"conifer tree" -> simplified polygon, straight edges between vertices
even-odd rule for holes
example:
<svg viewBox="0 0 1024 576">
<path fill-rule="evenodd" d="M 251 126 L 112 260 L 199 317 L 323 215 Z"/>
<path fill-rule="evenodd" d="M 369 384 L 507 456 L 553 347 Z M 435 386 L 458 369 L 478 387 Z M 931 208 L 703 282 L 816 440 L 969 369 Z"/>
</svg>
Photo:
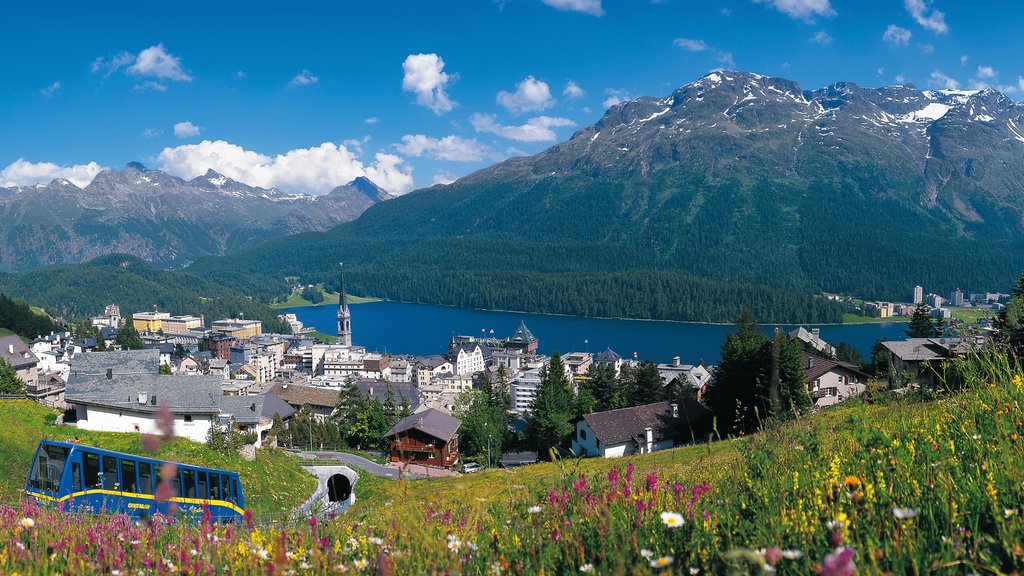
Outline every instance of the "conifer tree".
<svg viewBox="0 0 1024 576">
<path fill-rule="evenodd" d="M 0 394 L 24 394 L 25 390 L 25 385 L 23 381 L 17 374 L 16 370 L 13 365 L 0 358 Z"/>
<path fill-rule="evenodd" d="M 564 365 L 557 350 L 553 354 L 550 363 L 541 369 L 540 380 L 528 420 L 530 438 L 540 457 L 550 457 L 552 450 L 561 446 L 570 438 L 574 430 L 573 419 L 573 397 L 571 385 L 564 373 Z"/>
<path fill-rule="evenodd" d="M 908 327 L 905 332 L 909 338 L 928 338 L 933 336 L 935 331 L 929 312 L 928 306 L 922 302 L 917 305 L 908 324 Z"/>
</svg>

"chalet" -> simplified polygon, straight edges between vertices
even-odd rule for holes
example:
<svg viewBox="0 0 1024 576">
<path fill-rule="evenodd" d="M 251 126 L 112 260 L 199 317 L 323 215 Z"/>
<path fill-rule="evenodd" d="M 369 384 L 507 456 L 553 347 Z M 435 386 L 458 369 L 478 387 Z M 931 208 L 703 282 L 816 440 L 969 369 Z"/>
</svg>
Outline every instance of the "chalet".
<svg viewBox="0 0 1024 576">
<path fill-rule="evenodd" d="M 24 383 L 28 390 L 36 388 L 38 381 L 38 369 L 39 359 L 17 335 L 0 336 L 0 358 L 15 368 L 17 375 Z"/>
<path fill-rule="evenodd" d="M 585 415 L 577 424 L 572 446 L 574 453 L 580 456 L 616 457 L 668 449 L 680 444 L 689 442 L 703 435 L 712 419 L 712 412 L 693 399 L 685 399 L 678 403 L 660 402 Z"/>
<path fill-rule="evenodd" d="M 809 390 L 814 408 L 820 408 L 832 405 L 852 397 L 858 396 L 864 392 L 869 378 L 858 366 L 843 362 L 830 360 L 803 353 L 804 365 L 809 385 Z"/>
<path fill-rule="evenodd" d="M 707 385 L 711 379 L 711 374 L 705 366 L 701 365 L 684 364 L 680 362 L 680 356 L 675 356 L 671 364 L 658 364 L 657 367 L 662 383 L 672 391 L 672 397 L 684 389 L 692 389 L 698 399 L 702 397 Z"/>
<path fill-rule="evenodd" d="M 889 353 L 889 382 L 891 386 L 898 387 L 909 385 L 923 385 L 934 388 L 937 373 L 945 362 L 966 352 L 968 344 L 958 338 L 911 338 L 899 341 L 887 341 L 882 343 Z"/>
<path fill-rule="evenodd" d="M 809 330 L 801 326 L 793 330 L 788 333 L 789 337 L 794 339 L 801 340 L 805 345 L 829 356 L 834 356 L 836 351 L 834 347 L 820 337 L 820 329 L 816 328 Z"/>
<path fill-rule="evenodd" d="M 429 409 L 402 419 L 391 428 L 384 438 L 389 441 L 391 461 L 446 468 L 452 467 L 459 462 L 458 439 L 457 431 L 461 425 L 460 420 L 435 409 Z"/>
</svg>

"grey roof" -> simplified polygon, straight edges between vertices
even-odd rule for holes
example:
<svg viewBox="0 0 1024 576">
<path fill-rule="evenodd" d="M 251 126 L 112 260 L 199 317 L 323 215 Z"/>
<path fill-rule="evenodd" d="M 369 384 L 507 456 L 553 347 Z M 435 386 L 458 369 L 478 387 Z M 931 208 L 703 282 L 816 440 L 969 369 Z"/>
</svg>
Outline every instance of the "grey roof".
<svg viewBox="0 0 1024 576">
<path fill-rule="evenodd" d="M 943 341 L 933 338 L 911 338 L 906 340 L 896 341 L 888 341 L 881 343 L 884 347 L 891 351 L 895 356 L 904 361 L 922 361 L 949 358 L 949 347 L 954 346 L 959 343 L 959 339 L 947 339 Z"/>
<path fill-rule="evenodd" d="M 339 391 L 336 389 L 316 387 L 289 383 L 277 383 L 272 387 L 272 391 L 293 407 L 300 407 L 307 404 L 313 407 L 328 407 L 333 409 L 339 402 Z"/>
<path fill-rule="evenodd" d="M 276 394 L 272 392 L 267 392 L 264 396 L 262 415 L 271 419 L 278 415 L 283 419 L 288 419 L 297 411 Z"/>
<path fill-rule="evenodd" d="M 679 414 L 678 418 L 672 418 L 670 403 L 666 401 L 584 415 L 584 419 L 597 437 L 604 444 L 616 444 L 632 440 L 643 443 L 645 434 L 645 428 L 652 428 L 654 441 L 675 437 L 682 432 L 687 422 L 694 423 L 704 419 L 710 415 L 710 411 L 695 400 L 688 398 L 678 403 Z"/>
<path fill-rule="evenodd" d="M 17 369 L 27 368 L 38 364 L 38 358 L 25 344 L 18 336 L 12 335 L 0 337 L 0 358 Z"/>
<path fill-rule="evenodd" d="M 394 382 L 390 384 L 395 396 L 395 401 L 401 406 L 403 399 L 413 410 L 420 405 L 422 401 L 422 397 L 418 388 L 412 382 Z M 376 399 L 384 404 L 386 396 L 387 381 L 373 380 L 358 380 L 356 385 L 364 395 L 372 399 Z"/>
<path fill-rule="evenodd" d="M 109 368 L 115 375 L 142 374 L 159 374 L 160 350 L 152 349 L 100 352 L 88 352 L 76 355 L 71 361 L 71 375 L 104 375 Z"/>
<path fill-rule="evenodd" d="M 416 358 L 416 362 L 426 367 L 433 369 L 450 361 L 446 358 L 439 355 L 432 355 L 430 356 L 422 356 Z"/>
<path fill-rule="evenodd" d="M 231 415 L 237 424 L 258 424 L 264 409 L 265 399 L 263 395 L 254 395 L 248 396 L 235 395 L 231 396 L 221 396 L 219 400 L 220 411 Z"/>
<path fill-rule="evenodd" d="M 603 363 L 615 363 L 623 358 L 609 347 L 608 346 L 605 350 L 598 354 L 596 358 L 596 362 Z"/>
<path fill-rule="evenodd" d="M 461 425 L 461 420 L 448 415 L 437 409 L 431 408 L 404 418 L 394 425 L 384 437 L 387 438 L 410 430 L 417 429 L 431 436 L 448 442 L 454 436 Z"/>
<path fill-rule="evenodd" d="M 142 412 L 156 412 L 165 404 L 174 413 L 219 413 L 222 378 L 218 376 L 194 375 L 162 375 L 146 373 L 122 374 L 115 370 L 111 377 L 71 372 L 68 381 L 65 400 L 68 404 L 91 405 Z M 145 403 L 139 403 L 139 397 L 145 394 Z M 93 353 L 97 355 L 110 353 Z"/>
</svg>

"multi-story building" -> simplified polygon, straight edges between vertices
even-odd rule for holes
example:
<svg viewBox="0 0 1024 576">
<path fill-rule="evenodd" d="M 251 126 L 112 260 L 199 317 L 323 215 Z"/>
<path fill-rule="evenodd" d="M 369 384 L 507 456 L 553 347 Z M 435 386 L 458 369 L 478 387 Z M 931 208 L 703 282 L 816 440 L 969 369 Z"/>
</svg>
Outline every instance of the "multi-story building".
<svg viewBox="0 0 1024 576">
<path fill-rule="evenodd" d="M 162 328 L 165 333 L 185 333 L 203 326 L 204 322 L 203 318 L 199 316 L 185 315 L 180 316 L 170 316 L 162 320 Z"/>
<path fill-rule="evenodd" d="M 459 375 L 471 374 L 482 372 L 485 368 L 483 351 L 479 344 L 463 344 L 450 351 L 449 358 L 453 366 L 453 373 Z"/>
<path fill-rule="evenodd" d="M 535 367 L 518 373 L 511 383 L 509 388 L 511 400 L 511 411 L 520 414 L 530 412 L 536 395 L 536 390 L 540 383 L 540 367 Z"/>
<path fill-rule="evenodd" d="M 219 333 L 211 333 L 206 336 L 200 341 L 199 346 L 200 350 L 210 352 L 212 357 L 226 361 L 231 359 L 231 347 L 237 343 L 237 339 L 227 335 Z"/>
<path fill-rule="evenodd" d="M 17 375 L 25 384 L 28 390 L 35 389 L 38 383 L 38 369 L 39 359 L 22 341 L 17 335 L 0 336 L 0 358 L 15 368 Z"/>
<path fill-rule="evenodd" d="M 945 303 L 945 299 L 939 295 L 935 294 L 928 294 L 925 300 L 926 300 L 927 304 L 933 308 L 940 308 Z"/>
<path fill-rule="evenodd" d="M 878 318 L 888 318 L 894 316 L 894 304 L 890 302 L 870 302 L 865 304 L 865 310 L 870 316 Z"/>
<path fill-rule="evenodd" d="M 913 290 L 913 298 L 912 303 L 916 305 L 922 303 L 924 299 L 923 287 L 919 285 L 916 285 Z"/>
<path fill-rule="evenodd" d="M 571 378 L 584 377 L 588 374 L 590 368 L 593 362 L 593 356 L 588 352 L 571 352 L 562 356 L 562 360 L 568 371 Z"/>
<path fill-rule="evenodd" d="M 962 307 L 964 304 L 964 294 L 958 287 L 951 295 L 950 302 L 952 306 L 957 307 Z"/>
<path fill-rule="evenodd" d="M 262 334 L 262 322 L 258 320 L 247 320 L 240 318 L 230 318 L 213 322 L 211 326 L 212 330 L 219 333 L 239 339 L 244 339 L 253 337 Z"/>
<path fill-rule="evenodd" d="M 141 333 L 154 333 L 163 330 L 163 321 L 170 318 L 170 313 L 166 312 L 158 312 L 154 306 L 153 312 L 142 312 L 134 313 L 132 317 L 133 321 L 133 326 L 135 330 Z"/>
<path fill-rule="evenodd" d="M 100 327 L 119 328 L 123 321 L 119 306 L 116 304 L 108 304 L 105 308 L 103 316 L 91 317 L 91 322 L 93 326 Z"/>
</svg>

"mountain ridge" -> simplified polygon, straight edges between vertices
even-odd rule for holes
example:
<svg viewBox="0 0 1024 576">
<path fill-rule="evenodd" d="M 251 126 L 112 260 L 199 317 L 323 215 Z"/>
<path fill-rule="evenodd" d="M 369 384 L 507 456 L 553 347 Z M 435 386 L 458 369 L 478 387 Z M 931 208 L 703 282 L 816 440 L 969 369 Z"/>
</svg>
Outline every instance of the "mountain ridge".
<svg viewBox="0 0 1024 576">
<path fill-rule="evenodd" d="M 845 81 L 808 91 L 794 81 L 743 72 L 717 71 L 659 97 L 643 97 L 611 106 L 597 123 L 578 129 L 569 139 L 532 156 L 511 158 L 447 184 L 419 190 L 369 209 L 359 218 L 325 233 L 275 241 L 225 259 L 202 259 L 192 266 L 193 271 L 241 271 L 268 275 L 297 274 L 310 281 L 332 282 L 329 265 L 301 252 L 329 253 L 344 257 L 353 289 L 376 296 L 404 300 L 574 314 L 593 312 L 583 298 L 599 278 L 620 278 L 601 286 L 623 297 L 596 295 L 603 315 L 653 317 L 682 320 L 729 321 L 745 298 L 766 321 L 833 321 L 834 313 L 822 311 L 811 295 L 824 291 L 900 301 L 915 283 L 940 293 L 964 286 L 1008 287 L 1024 265 L 1024 170 L 1024 108 L 996 91 L 923 91 L 909 85 L 866 89 Z M 516 293 L 503 275 L 520 275 L 535 290 L 554 287 L 574 293 L 561 299 Z M 654 303 L 665 298 L 714 297 L 730 293 L 728 306 L 701 308 L 685 302 Z M 651 300 L 646 309 L 622 302 L 625 294 Z M 757 304 L 757 286 L 772 297 Z M 393 279 L 418 276 L 421 286 Z M 749 287 L 737 294 L 729 286 Z"/>
<path fill-rule="evenodd" d="M 317 196 L 285 193 L 275 188 L 262 188 L 236 181 L 211 169 L 189 181 L 132 161 L 121 170 L 106 169 L 98 173 L 88 185 L 80 187 L 60 177 L 47 184 L 0 189 L 0 216 L 9 224 L 2 229 L 3 244 L 0 248 L 0 269 L 19 270 L 45 264 L 82 262 L 108 253 L 129 253 L 166 268 L 179 268 L 206 254 L 220 254 L 255 245 L 267 239 L 309 231 L 322 231 L 354 218 L 374 204 L 392 197 L 364 177 Z"/>
</svg>

